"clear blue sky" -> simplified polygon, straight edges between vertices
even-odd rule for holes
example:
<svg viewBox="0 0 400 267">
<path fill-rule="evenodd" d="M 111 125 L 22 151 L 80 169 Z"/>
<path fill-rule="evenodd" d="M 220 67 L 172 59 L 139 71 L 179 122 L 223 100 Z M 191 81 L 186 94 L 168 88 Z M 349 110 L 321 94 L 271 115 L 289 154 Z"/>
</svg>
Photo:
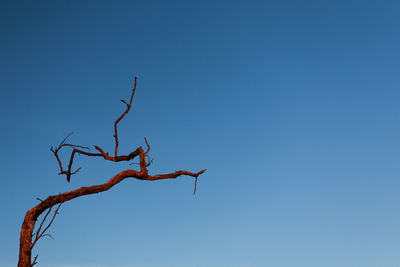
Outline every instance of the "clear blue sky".
<svg viewBox="0 0 400 267">
<path fill-rule="evenodd" d="M 41 239 L 33 253 L 39 253 L 39 266 L 80 267 L 94 266 L 177 267 L 383 267 L 400 266 L 400 1 L 341 1 L 2 1 L 0 5 L 0 124 L 1 130 L 0 177 L 0 266 L 15 266 L 18 254 L 19 233 L 25 211 L 38 203 L 35 199 L 87 185 L 102 183 L 120 171 L 134 166 L 78 157 L 75 164 L 84 168 L 68 185 L 64 177 L 58 176 L 58 166 L 49 148 L 73 130 L 72 143 L 89 146 L 98 145 L 109 151 L 113 149 L 113 123 L 125 107 L 118 100 L 129 97 L 133 75 L 139 76 L 132 112 L 120 124 L 120 151 L 126 153 L 143 144 L 143 136 L 149 140 L 155 160 L 150 170 L 154 173 L 185 169 L 195 171 L 207 168 L 207 172 L 199 178 L 197 196 L 192 196 L 194 181 L 191 177 L 155 182 L 126 180 L 108 192 L 74 200 L 63 205 L 50 232 L 56 239 Z"/>
</svg>

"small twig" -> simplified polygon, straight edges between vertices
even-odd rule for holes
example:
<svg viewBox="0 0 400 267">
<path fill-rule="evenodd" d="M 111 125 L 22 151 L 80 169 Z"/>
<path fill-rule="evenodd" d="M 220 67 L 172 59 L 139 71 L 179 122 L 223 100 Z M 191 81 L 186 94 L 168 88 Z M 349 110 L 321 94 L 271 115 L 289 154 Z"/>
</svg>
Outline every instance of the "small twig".
<svg viewBox="0 0 400 267">
<path fill-rule="evenodd" d="M 126 104 L 127 107 L 129 107 L 129 105 L 125 100 L 121 99 L 120 101 L 125 104 Z"/>
<path fill-rule="evenodd" d="M 151 157 L 147 156 L 148 162 L 146 165 L 146 167 L 149 167 L 154 160 L 154 158 L 149 158 Z"/>
<path fill-rule="evenodd" d="M 145 142 L 147 146 L 147 151 L 144 153 L 147 155 L 150 149 L 150 146 L 148 142 L 146 137 L 144 137 Z"/>
<path fill-rule="evenodd" d="M 48 211 L 45 215 L 37 231 L 36 232 L 36 236 L 32 246 L 33 247 L 36 242 L 40 237 L 39 238 L 41 230 L 41 229 L 47 217 L 50 213 L 53 206 L 51 206 L 48 210 Z"/>
<path fill-rule="evenodd" d="M 74 132 L 72 132 L 68 134 L 62 141 L 58 147 L 61 148 L 62 146 L 65 142 L 73 133 Z"/>
<path fill-rule="evenodd" d="M 76 171 L 72 172 L 71 175 L 76 174 L 81 168 L 80 166 Z"/>
<path fill-rule="evenodd" d="M 63 144 L 63 146 L 67 146 L 75 148 L 80 148 L 90 150 L 90 148 L 88 147 L 78 145 L 70 144 Z"/>
<path fill-rule="evenodd" d="M 195 178 L 195 182 L 193 194 L 194 196 L 196 193 L 197 182 L 198 176 L 196 176 Z"/>
<path fill-rule="evenodd" d="M 55 218 L 62 203 L 60 203 L 54 213 L 52 218 L 48 224 L 42 232 L 40 232 L 43 225 L 53 206 L 50 207 L 49 210 L 44 217 L 37 231 L 36 232 L 36 236 L 31 246 L 31 248 L 33 248 L 37 241 L 41 238 L 46 235 L 52 237 L 50 238 L 54 239 L 51 235 L 47 234 L 46 233 L 46 232 L 52 224 Z"/>
<path fill-rule="evenodd" d="M 118 155 L 118 148 L 119 144 L 118 137 L 118 133 L 117 126 L 118 124 L 126 114 L 130 111 L 132 104 L 133 97 L 136 89 L 136 85 L 137 77 L 135 77 L 134 80 L 134 85 L 130 99 L 129 104 L 126 101 L 122 100 L 120 101 L 126 104 L 126 109 L 123 113 L 114 123 L 114 129 L 115 147 L 115 152 L 114 157 L 117 157 Z"/>
<path fill-rule="evenodd" d="M 48 236 L 49 237 L 54 240 L 55 240 L 53 236 L 49 234 L 45 234 L 41 236 L 43 237 Z"/>
<path fill-rule="evenodd" d="M 32 266 L 36 265 L 38 262 L 37 263 L 38 254 L 34 257 L 34 261 L 32 262 Z"/>
</svg>

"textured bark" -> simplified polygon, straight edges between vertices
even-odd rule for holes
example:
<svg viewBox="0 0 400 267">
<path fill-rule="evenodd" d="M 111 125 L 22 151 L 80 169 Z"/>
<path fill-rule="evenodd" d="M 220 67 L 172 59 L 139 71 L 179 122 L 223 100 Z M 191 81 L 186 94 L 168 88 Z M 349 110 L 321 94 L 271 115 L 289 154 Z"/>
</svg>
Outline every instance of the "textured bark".
<svg viewBox="0 0 400 267">
<path fill-rule="evenodd" d="M 31 262 L 32 240 L 32 235 L 36 220 L 34 219 L 33 218 L 31 210 L 29 210 L 26 214 L 23 223 L 20 235 L 20 245 L 19 258 L 18 267 L 28 267 L 32 266 Z"/>
<path fill-rule="evenodd" d="M 101 153 L 93 153 L 82 150 L 89 148 L 81 146 L 65 143 L 70 134 L 63 140 L 57 148 L 51 150 L 54 154 L 60 168 L 60 174 L 66 175 L 68 183 L 70 181 L 71 175 L 76 174 L 80 169 L 79 167 L 75 172 L 71 172 L 71 167 L 76 153 L 92 157 L 100 157 L 106 160 L 115 162 L 124 161 L 129 161 L 139 156 L 139 161 L 140 171 L 130 169 L 122 171 L 103 184 L 82 187 L 74 190 L 50 196 L 43 200 L 38 205 L 27 211 L 22 226 L 20 236 L 20 246 L 18 267 L 30 267 L 36 264 L 37 256 L 32 260 L 32 250 L 37 241 L 45 235 L 47 230 L 54 221 L 61 204 L 76 198 L 87 195 L 99 193 L 106 191 L 127 178 L 132 178 L 152 181 L 164 179 L 172 179 L 184 175 L 194 177 L 197 184 L 197 177 L 207 170 L 203 170 L 196 173 L 183 170 L 165 174 L 149 175 L 147 168 L 151 162 L 148 156 L 150 145 L 145 137 L 145 141 L 147 148 L 145 152 L 141 146 L 129 154 L 120 156 L 117 155 L 119 142 L 118 143 L 117 125 L 120 121 L 130 110 L 134 93 L 136 88 L 136 77 L 135 84 L 130 99 L 129 103 L 121 100 L 127 107 L 123 114 L 114 122 L 115 154 L 111 156 L 98 146 L 94 148 Z M 57 153 L 64 147 L 73 147 L 70 158 L 67 170 L 64 170 L 61 159 Z M 55 205 L 59 205 L 47 226 L 42 230 L 46 219 Z M 41 222 L 35 233 L 34 231 L 36 222 L 39 216 L 48 210 Z"/>
</svg>

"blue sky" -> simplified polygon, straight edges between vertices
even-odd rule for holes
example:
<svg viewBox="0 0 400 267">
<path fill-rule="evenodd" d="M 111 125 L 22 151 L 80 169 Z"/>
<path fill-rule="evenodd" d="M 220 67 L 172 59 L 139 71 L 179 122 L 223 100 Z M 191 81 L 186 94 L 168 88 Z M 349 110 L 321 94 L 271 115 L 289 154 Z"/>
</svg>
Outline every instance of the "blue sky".
<svg viewBox="0 0 400 267">
<path fill-rule="evenodd" d="M 39 266 L 89 267 L 98 266 L 155 267 L 159 266 L 184 267 L 198 266 L 345 267 L 400 266 L 400 89 L 400 25 L 398 1 L 348 1 L 2 1 L 0 5 L 0 120 L 1 134 L 0 203 L 1 217 L 0 266 L 15 266 L 18 254 L 19 233 L 25 211 L 38 203 L 35 199 L 89 185 L 102 183 L 120 171 L 134 166 L 78 157 L 75 164 L 83 169 L 69 184 L 58 173 L 57 162 L 48 149 L 72 131 L 71 142 L 87 146 L 98 145 L 109 151 L 113 150 L 113 122 L 125 108 L 118 100 L 129 97 L 133 76 L 139 76 L 132 112 L 120 123 L 120 151 L 125 154 L 144 144 L 143 137 L 147 137 L 152 147 L 151 154 L 155 159 L 150 171 L 156 173 L 185 169 L 193 171 L 208 169 L 199 179 L 196 196 L 192 196 L 194 181 L 188 177 L 165 181 L 149 182 L 126 180 L 111 190 L 99 195 L 83 197 L 64 204 L 50 232 L 56 240 L 44 239 L 35 246 L 34 255 L 39 254 Z"/>
</svg>

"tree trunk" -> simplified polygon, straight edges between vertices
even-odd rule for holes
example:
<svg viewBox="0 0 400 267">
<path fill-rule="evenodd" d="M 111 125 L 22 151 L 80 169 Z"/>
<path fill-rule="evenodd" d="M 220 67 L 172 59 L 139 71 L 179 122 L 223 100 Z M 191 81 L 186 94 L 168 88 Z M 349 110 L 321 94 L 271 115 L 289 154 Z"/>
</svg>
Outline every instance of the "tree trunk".
<svg viewBox="0 0 400 267">
<path fill-rule="evenodd" d="M 22 226 L 20 236 L 20 245 L 19 256 L 18 267 L 31 267 L 32 265 L 31 261 L 32 241 L 32 236 L 36 220 L 33 217 L 32 210 L 30 210 L 26 213 Z"/>
</svg>

